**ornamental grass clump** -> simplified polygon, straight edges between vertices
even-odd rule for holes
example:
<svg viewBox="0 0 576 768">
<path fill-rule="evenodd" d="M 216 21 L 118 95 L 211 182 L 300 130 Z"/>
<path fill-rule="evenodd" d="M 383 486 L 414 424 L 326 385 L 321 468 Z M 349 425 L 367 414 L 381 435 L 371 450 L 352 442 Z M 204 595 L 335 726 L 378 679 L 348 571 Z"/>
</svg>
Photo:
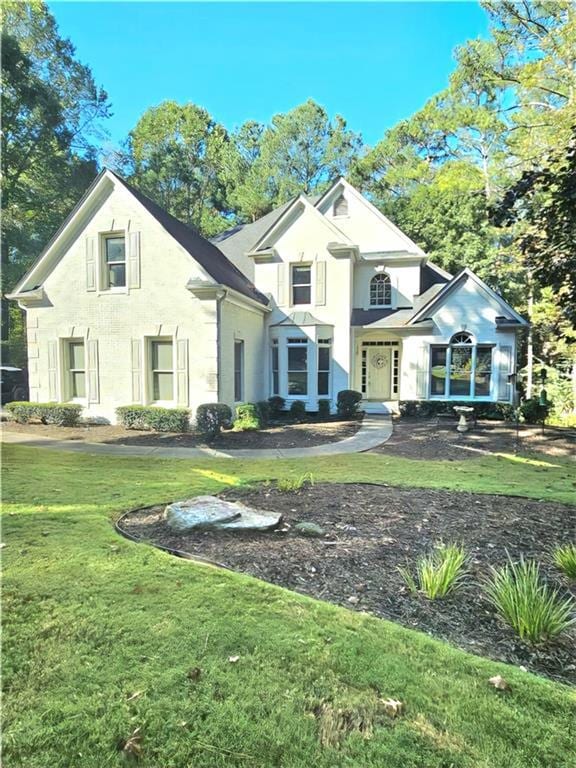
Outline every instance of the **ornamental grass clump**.
<svg viewBox="0 0 576 768">
<path fill-rule="evenodd" d="M 576 543 L 570 543 L 556 548 L 553 553 L 553 561 L 555 565 L 564 575 L 570 579 L 576 579 Z"/>
<path fill-rule="evenodd" d="M 291 477 L 281 478 L 277 480 L 277 489 L 282 492 L 296 492 L 301 490 L 307 482 L 310 486 L 314 486 L 314 478 L 312 473 L 306 473 L 297 477 Z"/>
<path fill-rule="evenodd" d="M 575 605 L 573 599 L 561 597 L 559 591 L 545 582 L 540 572 L 540 567 L 538 562 L 521 559 L 516 563 L 509 559 L 509 563 L 500 569 L 492 568 L 492 574 L 485 587 L 486 596 L 501 618 L 512 627 L 521 639 L 534 645 L 541 644 L 556 637 L 573 625 L 576 621 L 573 615 Z"/>
<path fill-rule="evenodd" d="M 398 569 L 410 592 L 414 594 L 420 592 L 430 599 L 442 598 L 454 591 L 460 584 L 466 575 L 467 569 L 467 556 L 463 547 L 455 544 L 446 545 L 440 544 L 434 552 L 427 556 L 420 558 L 417 564 L 415 576 L 407 567 Z"/>
</svg>

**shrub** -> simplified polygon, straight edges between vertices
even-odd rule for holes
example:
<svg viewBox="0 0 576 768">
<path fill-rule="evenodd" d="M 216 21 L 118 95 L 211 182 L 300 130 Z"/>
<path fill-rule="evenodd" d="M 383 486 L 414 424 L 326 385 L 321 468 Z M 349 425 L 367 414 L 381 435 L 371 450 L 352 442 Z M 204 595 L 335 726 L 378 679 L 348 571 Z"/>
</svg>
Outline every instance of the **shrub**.
<svg viewBox="0 0 576 768">
<path fill-rule="evenodd" d="M 46 424 L 58 426 L 75 426 L 78 422 L 82 409 L 81 404 L 71 403 L 40 403 L 20 401 L 14 401 L 5 405 L 5 409 L 9 412 L 17 423 L 25 424 L 33 420 L 39 420 L 42 424 Z"/>
<path fill-rule="evenodd" d="M 268 403 L 270 407 L 270 411 L 273 416 L 278 416 L 284 411 L 285 407 L 285 398 L 275 395 L 268 398 Z"/>
<path fill-rule="evenodd" d="M 314 485 L 314 478 L 312 473 L 306 473 L 295 478 L 281 478 L 277 480 L 277 489 L 282 492 L 295 492 L 301 490 L 305 484 Z"/>
<path fill-rule="evenodd" d="M 304 401 L 298 400 L 294 400 L 291 404 L 290 409 L 290 413 L 292 417 L 295 421 L 301 421 L 305 419 L 306 415 L 306 406 Z"/>
<path fill-rule="evenodd" d="M 232 417 L 232 413 L 229 405 L 218 403 L 200 404 L 196 411 L 196 427 L 201 434 L 210 439 L 215 438 L 220 432 L 223 426 L 227 426 L 231 423 Z"/>
<path fill-rule="evenodd" d="M 328 419 L 330 416 L 331 407 L 331 403 L 329 399 L 318 399 L 318 412 L 319 418 L 324 419 Z"/>
<path fill-rule="evenodd" d="M 423 400 L 399 401 L 399 412 L 402 417 L 419 417 L 426 418 L 438 415 L 446 415 L 455 416 L 454 406 L 473 406 L 476 418 L 491 420 L 498 420 L 513 421 L 515 417 L 514 407 L 509 403 L 452 401 L 424 401 Z"/>
<path fill-rule="evenodd" d="M 547 418 L 553 405 L 550 401 L 545 405 L 541 405 L 538 398 L 532 398 L 523 402 L 520 406 L 520 411 L 524 421 L 530 424 L 538 424 L 544 422 Z"/>
<path fill-rule="evenodd" d="M 416 567 L 416 576 L 413 576 L 409 569 L 400 567 L 398 569 L 410 592 L 414 594 L 420 590 L 423 594 L 430 599 L 442 598 L 449 594 L 459 585 L 466 574 L 466 565 L 467 557 L 463 547 L 455 544 L 449 545 L 440 545 L 431 555 L 420 558 Z"/>
<path fill-rule="evenodd" d="M 271 409 L 269 401 L 260 401 L 256 404 L 261 426 L 262 427 L 268 426 L 270 419 L 270 415 Z"/>
<path fill-rule="evenodd" d="M 340 417 L 347 418 L 353 418 L 358 412 L 359 404 L 362 399 L 362 394 L 354 390 L 341 390 L 337 396 L 337 410 Z"/>
<path fill-rule="evenodd" d="M 116 409 L 116 415 L 121 425 L 128 429 L 165 432 L 186 432 L 189 428 L 189 410 L 185 408 L 165 408 L 154 406 L 135 405 L 121 406 Z"/>
<path fill-rule="evenodd" d="M 570 543 L 556 548 L 553 553 L 553 561 L 557 568 L 566 576 L 571 579 L 576 579 L 576 543 Z"/>
<path fill-rule="evenodd" d="M 234 431 L 252 431 L 260 429 L 261 425 L 257 404 L 247 403 L 245 404 L 240 404 L 236 406 L 236 418 L 234 422 Z"/>
<path fill-rule="evenodd" d="M 574 606 L 573 598 L 562 598 L 557 590 L 548 585 L 541 576 L 539 564 L 534 561 L 526 561 L 522 557 L 517 564 L 509 560 L 507 565 L 499 569 L 492 568 L 492 574 L 485 587 L 486 596 L 502 619 L 512 627 L 522 640 L 535 644 L 539 644 L 555 637 L 574 624 L 576 620 L 571 616 Z"/>
</svg>

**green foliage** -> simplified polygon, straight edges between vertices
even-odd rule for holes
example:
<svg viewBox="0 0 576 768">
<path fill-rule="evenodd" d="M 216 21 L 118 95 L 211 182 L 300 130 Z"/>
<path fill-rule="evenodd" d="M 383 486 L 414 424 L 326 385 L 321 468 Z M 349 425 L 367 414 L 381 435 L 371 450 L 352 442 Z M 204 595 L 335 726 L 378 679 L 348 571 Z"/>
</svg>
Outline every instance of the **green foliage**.
<svg viewBox="0 0 576 768">
<path fill-rule="evenodd" d="M 529 424 L 540 424 L 546 420 L 552 407 L 552 403 L 548 402 L 545 406 L 540 404 L 539 398 L 531 398 L 521 403 L 520 410 L 523 420 Z"/>
<path fill-rule="evenodd" d="M 556 567 L 570 579 L 576 579 L 576 543 L 570 543 L 556 548 L 553 553 L 553 560 Z"/>
<path fill-rule="evenodd" d="M 190 411 L 185 408 L 165 408 L 153 406 L 136 405 L 123 406 L 116 408 L 116 414 L 121 425 L 128 429 L 141 430 L 149 430 L 161 432 L 188 432 Z"/>
<path fill-rule="evenodd" d="M 268 398 L 268 402 L 270 406 L 270 411 L 272 416 L 276 417 L 280 415 L 284 411 L 286 402 L 284 398 L 276 395 Z"/>
<path fill-rule="evenodd" d="M 405 417 L 418 417 L 427 418 L 440 414 L 455 415 L 454 406 L 473 406 L 476 417 L 480 419 L 513 421 L 515 417 L 515 412 L 512 404 L 492 402 L 476 402 L 472 403 L 465 401 L 412 400 L 399 402 L 400 416 Z"/>
<path fill-rule="evenodd" d="M 43 424 L 47 424 L 57 426 L 75 426 L 78 422 L 82 410 L 82 406 L 78 404 L 66 403 L 42 403 L 18 401 L 14 401 L 4 405 L 5 409 L 9 412 L 17 423 L 26 424 L 31 421 L 38 420 Z"/>
<path fill-rule="evenodd" d="M 256 405 L 261 426 L 261 427 L 266 428 L 269 424 L 271 412 L 271 407 L 269 401 L 259 401 Z"/>
<path fill-rule="evenodd" d="M 262 427 L 258 408 L 257 404 L 247 403 L 245 404 L 238 404 L 236 407 L 236 417 L 234 421 L 234 431 L 253 431 L 258 430 Z"/>
<path fill-rule="evenodd" d="M 541 576 L 539 564 L 534 561 L 527 561 L 522 558 L 516 563 L 510 560 L 508 564 L 499 569 L 492 568 L 492 574 L 485 587 L 486 596 L 501 618 L 512 627 L 521 639 L 533 644 L 541 644 L 553 639 L 573 625 L 576 621 L 572 614 L 576 605 L 571 597 L 562 598 L 558 590 L 547 584 Z"/>
<path fill-rule="evenodd" d="M 314 477 L 312 473 L 308 472 L 295 477 L 288 476 L 277 479 L 277 489 L 282 492 L 299 492 L 307 484 L 314 486 Z"/>
<path fill-rule="evenodd" d="M 330 417 L 331 407 L 331 401 L 328 399 L 318 399 L 318 414 L 321 419 L 327 419 Z"/>
<path fill-rule="evenodd" d="M 223 427 L 229 426 L 232 420 L 232 411 L 228 405 L 219 403 L 200 404 L 196 411 L 196 427 L 198 431 L 208 439 L 214 439 L 220 432 Z"/>
<path fill-rule="evenodd" d="M 359 409 L 359 405 L 362 399 L 362 393 L 352 390 L 341 390 L 337 396 L 337 411 L 339 416 L 346 419 L 353 418 L 358 414 Z"/>
<path fill-rule="evenodd" d="M 463 547 L 455 544 L 448 545 L 440 544 L 431 555 L 420 558 L 416 566 L 416 576 L 412 575 L 408 567 L 399 567 L 399 571 L 410 592 L 414 594 L 421 592 L 430 600 L 445 597 L 456 589 L 465 577 L 467 556 Z"/>
<path fill-rule="evenodd" d="M 290 409 L 290 414 L 292 418 L 296 421 L 301 421 L 305 420 L 306 416 L 306 406 L 304 401 L 299 400 L 295 400 L 291 402 Z"/>
</svg>

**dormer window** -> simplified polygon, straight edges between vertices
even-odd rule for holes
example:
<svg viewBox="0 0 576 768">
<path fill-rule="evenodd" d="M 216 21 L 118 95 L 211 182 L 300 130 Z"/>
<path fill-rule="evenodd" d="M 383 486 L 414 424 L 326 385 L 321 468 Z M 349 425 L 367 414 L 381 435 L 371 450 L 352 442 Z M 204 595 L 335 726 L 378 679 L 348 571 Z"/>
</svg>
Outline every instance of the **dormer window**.
<svg viewBox="0 0 576 768">
<path fill-rule="evenodd" d="M 390 277 L 384 273 L 376 274 L 371 280 L 370 285 L 370 306 L 390 306 L 392 302 L 391 283 Z"/>
<path fill-rule="evenodd" d="M 333 216 L 348 216 L 348 203 L 346 199 L 342 193 L 336 200 L 333 205 Z"/>
<path fill-rule="evenodd" d="M 104 285 L 106 289 L 122 288 L 126 287 L 126 260 L 125 237 L 122 235 L 114 235 L 104 236 Z"/>
</svg>

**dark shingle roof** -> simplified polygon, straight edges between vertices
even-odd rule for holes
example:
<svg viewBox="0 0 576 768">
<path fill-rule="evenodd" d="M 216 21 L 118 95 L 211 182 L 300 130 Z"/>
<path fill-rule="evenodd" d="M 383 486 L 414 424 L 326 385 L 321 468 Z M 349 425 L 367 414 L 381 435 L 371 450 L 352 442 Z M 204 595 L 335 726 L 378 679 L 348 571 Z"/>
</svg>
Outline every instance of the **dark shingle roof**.
<svg viewBox="0 0 576 768">
<path fill-rule="evenodd" d="M 216 282 L 229 287 L 250 298 L 267 306 L 268 300 L 236 266 L 232 264 L 217 246 L 174 217 L 149 198 L 114 172 L 114 175 L 138 200 L 161 225 L 205 270 Z"/>
</svg>

